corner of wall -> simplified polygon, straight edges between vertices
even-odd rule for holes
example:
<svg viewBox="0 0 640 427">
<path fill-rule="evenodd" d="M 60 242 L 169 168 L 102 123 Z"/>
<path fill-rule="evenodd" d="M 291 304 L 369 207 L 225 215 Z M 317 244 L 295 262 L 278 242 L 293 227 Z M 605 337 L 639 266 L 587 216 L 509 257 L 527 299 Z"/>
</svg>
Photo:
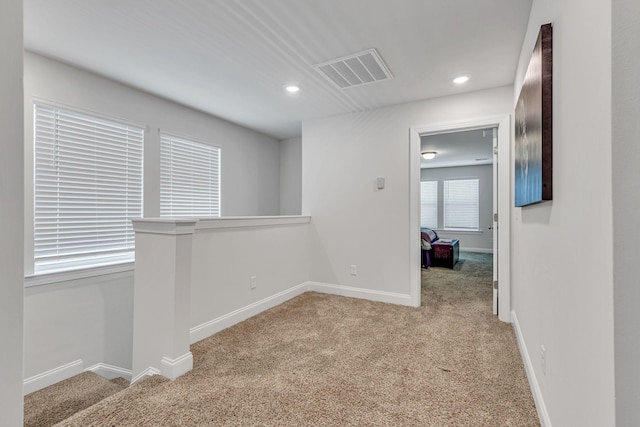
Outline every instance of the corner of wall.
<svg viewBox="0 0 640 427">
<path fill-rule="evenodd" d="M 23 118 L 23 5 L 21 0 L 3 0 L 0 16 L 0 53 L 3 63 L 0 69 L 0 126 L 2 134 L 0 165 L 0 269 L 2 276 L 0 287 L 0 341 L 3 347 L 2 362 L 0 366 L 0 410 L 3 425 L 22 425 L 23 421 L 23 311 L 24 273 L 23 256 L 24 189 L 23 185 L 24 171 Z"/>
</svg>

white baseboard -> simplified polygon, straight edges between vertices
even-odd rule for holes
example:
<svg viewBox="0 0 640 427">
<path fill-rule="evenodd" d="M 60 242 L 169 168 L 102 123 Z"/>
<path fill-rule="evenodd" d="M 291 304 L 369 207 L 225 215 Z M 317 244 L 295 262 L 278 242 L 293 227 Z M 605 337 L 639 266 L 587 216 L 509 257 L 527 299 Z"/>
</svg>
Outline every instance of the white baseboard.
<svg viewBox="0 0 640 427">
<path fill-rule="evenodd" d="M 411 295 L 387 292 L 346 286 L 316 282 L 309 282 L 308 287 L 310 291 L 342 296 L 357 298 L 373 301 L 409 306 L 414 306 Z"/>
<path fill-rule="evenodd" d="M 23 395 L 26 395 L 64 380 L 70 378 L 83 372 L 83 363 L 82 359 L 79 359 L 64 365 L 31 377 L 24 380 L 23 385 Z"/>
<path fill-rule="evenodd" d="M 315 282 L 306 282 L 241 308 L 212 320 L 196 326 L 190 329 L 190 343 L 192 344 L 260 313 L 281 304 L 290 299 L 309 291 L 314 291 L 323 293 L 358 298 L 368 300 L 409 306 L 413 306 L 411 295 L 386 292 Z"/>
<path fill-rule="evenodd" d="M 521 355 L 524 363 L 525 369 L 527 375 L 534 399 L 540 421 L 542 427 L 552 427 L 551 421 L 536 377 L 534 368 L 521 330 L 515 311 L 511 310 L 511 318 Z"/>
<path fill-rule="evenodd" d="M 212 320 L 196 326 L 190 329 L 190 343 L 192 344 L 260 313 L 261 312 L 274 307 L 292 298 L 302 294 L 308 290 L 308 283 L 303 283 L 241 308 Z"/>
<path fill-rule="evenodd" d="M 151 367 L 149 367 L 134 377 L 133 377 L 131 381 L 131 385 L 132 385 L 144 378 L 151 376 L 157 375 L 161 375 L 161 371 L 155 368 Z"/>
<path fill-rule="evenodd" d="M 474 248 L 460 247 L 460 251 L 471 252 L 478 253 L 482 253 L 493 254 L 493 249 L 478 248 Z"/>
<path fill-rule="evenodd" d="M 119 367 L 102 363 L 97 364 L 85 369 L 85 371 L 90 371 L 95 373 L 109 380 L 116 378 L 121 377 L 127 380 L 127 381 L 131 381 L 132 377 L 132 370 Z"/>
<path fill-rule="evenodd" d="M 290 299 L 309 291 L 324 293 L 381 302 L 412 306 L 411 295 L 380 291 L 316 282 L 306 282 L 239 309 L 197 326 L 190 329 L 190 340 L 192 344 L 269 309 L 281 304 Z M 174 379 L 192 369 L 193 363 L 193 356 L 190 352 L 176 359 L 163 358 L 161 362 L 161 370 L 150 367 L 132 378 L 132 370 L 102 363 L 94 365 L 86 369 L 108 379 L 122 377 L 128 380 L 133 384 L 147 376 L 162 375 L 168 378 Z M 25 395 L 84 372 L 82 359 L 70 363 L 24 380 L 23 391 Z"/>
<path fill-rule="evenodd" d="M 187 352 L 187 353 L 175 359 L 171 359 L 166 356 L 162 358 L 161 363 L 161 375 L 172 380 L 174 380 L 180 376 L 192 370 L 193 368 L 193 357 L 191 352 Z"/>
</svg>

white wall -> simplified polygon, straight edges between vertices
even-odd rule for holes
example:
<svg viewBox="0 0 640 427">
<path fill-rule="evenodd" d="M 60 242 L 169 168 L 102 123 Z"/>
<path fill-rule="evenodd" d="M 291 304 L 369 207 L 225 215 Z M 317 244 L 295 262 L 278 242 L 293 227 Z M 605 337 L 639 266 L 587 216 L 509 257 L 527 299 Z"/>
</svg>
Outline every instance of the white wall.
<svg viewBox="0 0 640 427">
<path fill-rule="evenodd" d="M 191 220 L 151 219 L 133 221 L 136 233 L 135 306 L 133 357 L 133 376 L 135 381 L 154 370 L 169 378 L 173 379 L 192 369 L 193 362 L 188 343 L 198 341 L 309 290 L 309 266 L 308 245 L 309 217 L 293 216 L 273 216 L 269 217 L 244 217 Z"/>
<path fill-rule="evenodd" d="M 468 178 L 479 178 L 479 232 L 455 232 L 438 229 L 437 233 L 440 238 L 460 239 L 460 249 L 465 250 L 493 251 L 493 232 L 487 228 L 492 225 L 493 203 L 493 165 L 479 165 L 477 166 L 466 166 L 439 168 L 425 168 L 421 169 L 421 181 L 426 181 L 435 180 L 439 181 L 438 201 L 439 211 L 439 216 L 438 221 L 439 227 L 443 227 L 443 186 L 442 182 L 449 179 Z"/>
<path fill-rule="evenodd" d="M 363 289 L 383 297 L 389 292 L 409 296 L 411 273 L 410 269 L 409 194 L 409 131 L 411 127 L 509 114 L 513 105 L 513 92 L 511 86 L 401 105 L 371 111 L 345 115 L 303 123 L 302 155 L 303 167 L 302 214 L 312 215 L 311 232 L 311 281 Z M 376 177 L 385 177 L 386 189 L 379 191 L 375 188 Z M 350 275 L 350 265 L 357 265 L 357 276 Z"/>
<path fill-rule="evenodd" d="M 23 340 L 22 335 L 23 313 L 23 238 L 22 234 L 23 214 L 23 177 L 22 78 L 23 69 L 22 50 L 22 0 L 5 0 L 0 7 L 0 54 L 2 58 L 2 65 L 0 69 L 0 127 L 3 131 L 1 140 L 2 152 L 0 159 L 0 339 L 2 345 L 2 362 L 0 366 L 0 410 L 3 425 L 12 426 L 21 426 L 23 420 L 22 375 Z"/>
<path fill-rule="evenodd" d="M 192 285 L 191 290 L 191 328 L 201 328 L 205 334 L 197 333 L 196 337 L 200 339 L 224 327 L 230 326 L 225 317 L 243 316 L 238 310 L 254 314 L 251 310 L 251 306 L 309 281 L 309 257 L 308 246 L 309 222 L 278 225 L 265 225 L 240 228 L 232 224 L 227 228 L 207 228 L 207 220 L 200 222 L 193 238 Z M 250 278 L 256 276 L 256 289 L 250 289 Z"/>
<path fill-rule="evenodd" d="M 25 58 L 25 140 L 30 146 L 33 125 L 32 106 L 34 98 L 49 100 L 116 118 L 120 118 L 147 126 L 144 150 L 144 217 L 159 217 L 159 144 L 158 129 L 221 147 L 222 216 L 255 215 L 279 215 L 280 157 L 279 142 L 273 138 L 115 82 L 97 75 L 27 51 Z"/>
<path fill-rule="evenodd" d="M 25 288 L 25 313 L 24 336 L 25 362 L 24 378 L 29 378 L 78 359 L 83 359 L 85 369 L 99 363 L 103 363 L 127 369 L 131 369 L 133 298 L 133 272 L 122 273 L 47 285 Z"/>
<path fill-rule="evenodd" d="M 640 311 L 637 306 L 640 299 L 637 263 L 637 251 L 640 240 L 640 228 L 638 224 L 638 213 L 640 209 L 640 188 L 638 184 L 638 165 L 640 161 L 640 145 L 638 141 L 640 131 L 640 86 L 637 80 L 640 75 L 640 25 L 640 3 L 636 0 L 613 0 L 612 40 L 613 44 L 613 92 L 612 96 L 613 112 L 613 167 L 614 247 L 615 339 L 616 419 L 619 426 L 640 425 L 640 371 L 639 367 L 640 355 Z"/>
<path fill-rule="evenodd" d="M 133 221 L 136 244 L 135 252 L 136 256 L 135 271 L 132 374 L 132 383 L 151 373 L 160 373 L 171 380 L 193 369 L 193 357 L 189 349 L 190 304 L 193 234 L 197 220 L 193 219 L 139 219 Z"/>
<path fill-rule="evenodd" d="M 301 138 L 294 138 L 286 140 L 280 141 L 280 215 L 298 215 L 301 213 L 302 177 L 302 142 Z"/>
<path fill-rule="evenodd" d="M 543 411 L 543 419 L 556 426 L 615 426 L 614 407 L 612 209 L 611 68 L 611 1 L 586 2 L 577 0 L 534 0 L 516 77 L 513 106 L 519 92 L 523 77 L 540 25 L 553 22 L 553 201 L 524 208 L 512 208 L 512 305 L 523 338 L 533 382 L 538 386 L 539 409 Z M 540 353 L 542 344 L 546 349 L 546 375 L 542 370 Z"/>
<path fill-rule="evenodd" d="M 32 111 L 34 99 L 44 100 L 140 124 L 146 127 L 144 154 L 144 217 L 159 216 L 159 129 L 222 147 L 222 215 L 261 215 L 278 214 L 280 209 L 279 142 L 273 138 L 140 91 L 105 78 L 27 51 L 24 56 L 24 90 L 25 212 L 33 213 L 32 148 L 33 122 Z M 133 299 L 133 271 L 27 288 L 25 295 L 25 379 L 81 358 L 86 368 L 96 363 L 106 363 L 127 369 L 131 368 Z M 28 214 L 25 223 L 25 270 L 29 272 L 31 265 L 32 219 Z"/>
</svg>

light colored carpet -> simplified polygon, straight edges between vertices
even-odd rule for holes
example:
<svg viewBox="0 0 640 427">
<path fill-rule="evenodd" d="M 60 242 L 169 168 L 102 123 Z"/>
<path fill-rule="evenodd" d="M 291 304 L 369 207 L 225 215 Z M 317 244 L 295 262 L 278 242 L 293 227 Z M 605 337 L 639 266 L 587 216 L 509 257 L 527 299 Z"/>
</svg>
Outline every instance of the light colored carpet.
<svg viewBox="0 0 640 427">
<path fill-rule="evenodd" d="M 120 377 L 110 381 L 92 372 L 85 372 L 74 377 L 27 395 L 24 400 L 24 427 L 46 427 L 51 426 L 67 418 L 83 409 L 87 408 L 109 396 L 114 394 L 126 388 L 129 383 Z"/>
<path fill-rule="evenodd" d="M 419 309 L 314 293 L 307 293 L 193 345 L 194 370 L 172 382 L 154 376 L 116 394 L 62 422 L 60 426 L 465 426 L 539 426 L 538 419 L 512 328 L 491 314 L 491 256 L 462 253 L 463 258 L 455 270 L 432 268 L 423 271 L 423 304 Z"/>
</svg>

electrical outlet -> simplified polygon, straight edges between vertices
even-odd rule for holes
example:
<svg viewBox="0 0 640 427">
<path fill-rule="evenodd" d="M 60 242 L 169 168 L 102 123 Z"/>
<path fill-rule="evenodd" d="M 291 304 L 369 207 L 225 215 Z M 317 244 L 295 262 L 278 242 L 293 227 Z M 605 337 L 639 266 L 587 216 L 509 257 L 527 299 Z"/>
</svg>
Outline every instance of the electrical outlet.
<svg viewBox="0 0 640 427">
<path fill-rule="evenodd" d="M 540 354 L 542 371 L 543 375 L 546 375 L 546 349 L 543 344 L 542 346 L 541 344 L 540 350 Z"/>
<path fill-rule="evenodd" d="M 357 265 L 351 265 L 350 270 L 350 272 L 352 276 L 356 276 L 357 274 Z"/>
<path fill-rule="evenodd" d="M 257 278 L 256 276 L 251 276 L 250 281 L 250 287 L 251 289 L 255 289 L 256 288 L 256 284 Z"/>
</svg>

